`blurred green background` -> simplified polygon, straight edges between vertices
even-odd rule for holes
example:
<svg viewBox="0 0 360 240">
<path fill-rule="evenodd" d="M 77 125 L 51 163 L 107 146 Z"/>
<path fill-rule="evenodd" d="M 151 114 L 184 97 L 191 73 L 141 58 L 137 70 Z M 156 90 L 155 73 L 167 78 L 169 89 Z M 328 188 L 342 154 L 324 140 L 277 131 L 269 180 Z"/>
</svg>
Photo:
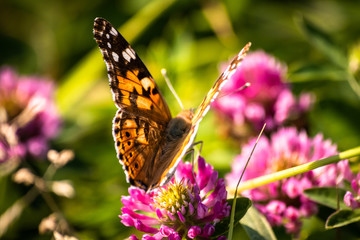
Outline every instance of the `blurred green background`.
<svg viewBox="0 0 360 240">
<path fill-rule="evenodd" d="M 0 5 L 0 65 L 12 65 L 22 74 L 46 76 L 56 81 L 58 87 L 57 102 L 64 121 L 63 130 L 53 144 L 53 149 L 73 149 L 76 159 L 55 174 L 55 179 L 71 179 L 76 190 L 76 196 L 72 199 L 56 198 L 58 204 L 79 239 L 122 239 L 134 233 L 132 229 L 123 226 L 118 217 L 121 207 L 121 196 L 127 193 L 128 183 L 116 156 L 111 131 L 112 119 L 116 111 L 108 85 L 105 65 L 92 35 L 94 17 L 103 17 L 110 21 L 132 45 L 156 80 L 174 116 L 180 108 L 165 83 L 160 73 L 161 68 L 166 68 L 170 79 L 186 108 L 196 108 L 210 88 L 220 73 L 219 66 L 230 59 L 250 40 L 253 44 L 251 50 L 262 49 L 288 65 L 288 81 L 292 83 L 293 91 L 297 94 L 303 91 L 314 92 L 317 99 L 309 118 L 311 135 L 321 132 L 338 144 L 340 151 L 360 145 L 360 98 L 348 69 L 351 53 L 360 43 L 360 1 L 240 1 L 236 0 L 210 1 L 171 0 L 87 1 L 81 0 L 65 1 L 55 0 L 51 1 L 1 0 Z M 214 115 L 210 112 L 200 125 L 197 139 L 204 141 L 202 155 L 223 175 L 229 171 L 232 158 L 240 152 L 240 146 L 228 139 L 222 139 L 216 130 Z M 20 239 L 24 235 L 28 239 L 49 239 L 51 235 L 39 236 L 37 228 L 42 219 L 52 212 L 39 196 L 25 211 L 5 235 L 5 239 Z M 2 190 L 0 211 L 4 210 L 29 189 L 8 181 L 1 186 L 7 186 L 6 191 Z M 47 163 L 36 162 L 36 167 L 40 175 Z"/>
</svg>

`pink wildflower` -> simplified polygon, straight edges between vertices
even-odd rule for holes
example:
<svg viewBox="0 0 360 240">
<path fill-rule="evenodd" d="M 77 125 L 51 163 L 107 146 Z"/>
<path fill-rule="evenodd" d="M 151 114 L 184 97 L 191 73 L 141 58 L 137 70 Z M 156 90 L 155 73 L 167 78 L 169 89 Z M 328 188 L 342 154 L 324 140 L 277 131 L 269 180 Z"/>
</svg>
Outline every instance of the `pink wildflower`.
<svg viewBox="0 0 360 240">
<path fill-rule="evenodd" d="M 350 180 L 352 175 L 347 161 L 343 161 L 336 164 L 328 165 L 303 174 L 292 177 L 268 184 L 258 188 L 242 192 L 243 195 L 248 197 L 253 200 L 254 204 L 267 218 L 272 226 L 284 226 L 289 233 L 297 234 L 301 227 L 301 218 L 308 217 L 317 212 L 317 205 L 304 196 L 303 190 L 314 187 L 333 186 L 341 184 L 344 179 Z M 321 133 L 310 139 L 304 131 L 299 132 L 294 128 L 284 128 L 275 133 L 270 138 L 262 137 L 259 142 L 246 171 L 243 179 L 247 180 L 289 168 L 326 157 L 337 154 L 337 147 L 328 140 L 324 140 Z M 236 157 L 232 165 L 232 172 L 226 176 L 226 181 L 230 189 L 234 189 L 246 161 L 254 144 L 254 139 L 244 146 L 241 154 Z"/>
<path fill-rule="evenodd" d="M 305 93 L 300 95 L 299 100 L 294 96 L 285 82 L 287 68 L 274 58 L 261 51 L 256 51 L 247 55 L 243 62 L 238 68 L 229 81 L 223 88 L 223 94 L 229 94 L 214 101 L 213 105 L 220 119 L 220 122 L 229 122 L 230 126 L 225 125 L 225 131 L 237 138 L 246 138 L 259 132 L 265 122 L 267 123 L 267 130 L 271 131 L 287 123 L 296 123 L 301 127 L 301 119 L 306 111 L 308 111 L 313 102 L 312 95 Z M 232 92 L 243 86 L 246 82 L 250 82 L 251 86 L 239 92 Z"/>
<path fill-rule="evenodd" d="M 18 76 L 12 68 L 2 68 L 0 71 L 0 109 L 5 114 L 1 120 L 0 124 L 11 123 L 11 127 L 16 127 L 16 134 L 17 148 L 22 150 L 16 151 L 22 156 L 27 153 L 37 157 L 42 156 L 48 149 L 48 141 L 56 135 L 60 126 L 60 119 L 56 109 L 53 97 L 54 93 L 54 87 L 52 82 L 35 77 Z"/>
<path fill-rule="evenodd" d="M 209 239 L 214 232 L 217 223 L 230 214 L 230 207 L 226 201 L 227 194 L 224 181 L 223 179 L 218 179 L 218 174 L 211 165 L 207 164 L 204 159 L 200 157 L 198 161 L 198 171 L 193 178 L 192 165 L 188 162 L 184 163 L 180 163 L 173 179 L 169 184 L 150 193 L 146 193 L 142 190 L 131 187 L 129 189 L 129 196 L 123 196 L 121 201 L 124 205 L 121 216 L 120 214 L 121 222 L 126 226 L 132 226 L 140 231 L 144 232 L 143 239 L 180 239 L 184 237 L 191 239 Z"/>
</svg>

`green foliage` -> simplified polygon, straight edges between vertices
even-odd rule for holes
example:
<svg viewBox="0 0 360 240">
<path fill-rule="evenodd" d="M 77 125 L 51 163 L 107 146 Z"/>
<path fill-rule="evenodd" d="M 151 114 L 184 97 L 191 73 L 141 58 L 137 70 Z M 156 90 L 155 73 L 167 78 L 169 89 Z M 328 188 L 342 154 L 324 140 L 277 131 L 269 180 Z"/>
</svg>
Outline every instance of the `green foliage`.
<svg viewBox="0 0 360 240">
<path fill-rule="evenodd" d="M 234 216 L 234 227 L 236 226 L 243 217 L 248 215 L 245 215 L 252 204 L 251 200 L 245 197 L 238 197 L 240 198 L 236 198 L 236 208 Z M 216 226 L 215 232 L 213 236 L 215 238 L 219 236 L 224 235 L 229 231 L 229 227 L 231 218 L 227 217 L 219 223 Z M 228 199 L 227 201 L 230 206 L 233 206 L 233 203 L 234 199 Z"/>
<path fill-rule="evenodd" d="M 360 221 L 360 210 L 358 209 L 353 210 L 348 207 L 344 204 L 343 200 L 346 190 L 339 188 L 321 187 L 323 188 L 316 188 L 306 189 L 304 192 L 307 197 L 313 201 L 333 209 L 338 209 L 328 217 L 325 225 L 326 229 L 329 229 L 343 227 L 349 224 L 354 223 Z"/>
<path fill-rule="evenodd" d="M 330 215 L 326 222 L 326 228 L 329 229 L 342 227 L 352 223 L 359 222 L 360 220 L 360 209 L 350 210 L 352 209 L 341 209 Z"/>
<path fill-rule="evenodd" d="M 346 208 L 346 206 L 343 201 L 344 196 L 346 192 L 346 191 L 340 188 L 326 187 L 321 187 L 317 188 L 305 189 L 304 193 L 307 197 L 313 201 L 333 209 Z"/>
<path fill-rule="evenodd" d="M 329 229 L 341 227 L 345 226 L 352 223 L 359 222 L 360 220 L 360 209 L 350 210 L 352 209 L 341 209 L 337 211 L 330 215 L 326 222 L 326 228 Z"/>
<path fill-rule="evenodd" d="M 247 212 L 247 214 L 242 218 L 240 222 L 245 230 L 250 239 L 255 240 L 259 240 L 263 239 L 270 240 L 275 240 L 277 239 L 270 225 L 264 216 L 257 211 L 255 207 L 251 207 Z"/>
</svg>

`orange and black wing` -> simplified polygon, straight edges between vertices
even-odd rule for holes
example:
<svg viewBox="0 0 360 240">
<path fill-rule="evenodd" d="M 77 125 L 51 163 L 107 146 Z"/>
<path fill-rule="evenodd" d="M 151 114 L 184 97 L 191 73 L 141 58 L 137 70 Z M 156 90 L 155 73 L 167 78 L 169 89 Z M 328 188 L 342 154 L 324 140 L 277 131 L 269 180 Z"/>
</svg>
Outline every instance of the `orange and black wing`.
<svg viewBox="0 0 360 240">
<path fill-rule="evenodd" d="M 170 121 L 171 115 L 168 107 L 165 101 L 151 75 L 139 57 L 129 44 L 122 36 L 107 20 L 100 18 L 96 18 L 94 22 L 94 37 L 100 49 L 106 64 L 111 88 L 115 104 L 124 111 L 139 116 L 149 118 L 165 125 Z"/>
<path fill-rule="evenodd" d="M 104 19 L 96 18 L 94 22 L 94 37 L 99 46 L 107 67 L 108 75 L 115 105 L 119 108 L 113 121 L 113 135 L 115 142 L 115 146 L 119 160 L 123 166 L 128 182 L 137 187 L 147 190 L 152 183 L 151 177 L 156 169 L 155 163 L 163 146 L 166 127 L 171 119 L 171 115 L 167 105 L 152 77 L 147 69 L 136 53 L 129 44 L 111 24 Z"/>
<path fill-rule="evenodd" d="M 115 146 L 119 160 L 123 166 L 128 182 L 137 187 L 147 190 L 152 184 L 153 171 L 157 171 L 155 164 L 154 164 L 159 152 L 163 145 L 161 144 L 162 136 L 158 135 L 165 131 L 164 126 L 158 124 L 150 119 L 145 118 L 133 115 L 119 109 L 116 114 L 113 121 L 113 135 L 115 142 Z"/>
</svg>

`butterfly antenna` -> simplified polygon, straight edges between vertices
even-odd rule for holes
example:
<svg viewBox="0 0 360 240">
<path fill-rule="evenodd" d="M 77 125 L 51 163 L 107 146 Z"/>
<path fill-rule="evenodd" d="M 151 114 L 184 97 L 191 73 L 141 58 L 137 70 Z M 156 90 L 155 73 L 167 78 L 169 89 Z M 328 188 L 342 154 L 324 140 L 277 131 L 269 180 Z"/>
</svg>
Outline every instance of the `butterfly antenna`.
<svg viewBox="0 0 360 240">
<path fill-rule="evenodd" d="M 247 81 L 244 85 L 237 89 L 233 91 L 228 93 L 224 93 L 217 97 L 217 99 L 221 98 L 225 96 L 231 95 L 235 93 L 239 92 L 247 88 L 248 87 L 252 85 L 248 82 Z"/>
<path fill-rule="evenodd" d="M 162 69 L 161 72 L 164 77 L 165 80 L 169 88 L 177 100 L 182 110 L 184 110 L 183 104 L 182 103 L 176 92 L 171 83 L 167 75 L 167 73 L 166 69 Z"/>
</svg>

